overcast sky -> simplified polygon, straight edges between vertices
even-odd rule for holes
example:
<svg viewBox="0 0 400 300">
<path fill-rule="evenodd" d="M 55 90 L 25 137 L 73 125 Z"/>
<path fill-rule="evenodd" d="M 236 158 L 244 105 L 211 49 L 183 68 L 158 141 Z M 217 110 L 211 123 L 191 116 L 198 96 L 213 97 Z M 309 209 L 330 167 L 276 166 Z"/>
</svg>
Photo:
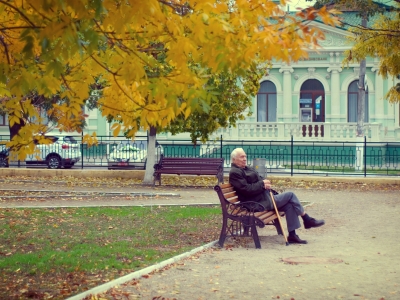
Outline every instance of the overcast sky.
<svg viewBox="0 0 400 300">
<path fill-rule="evenodd" d="M 290 10 L 291 11 L 295 10 L 297 7 L 301 7 L 304 8 L 312 5 L 315 1 L 311 1 L 299 0 L 291 0 L 289 4 Z"/>
</svg>

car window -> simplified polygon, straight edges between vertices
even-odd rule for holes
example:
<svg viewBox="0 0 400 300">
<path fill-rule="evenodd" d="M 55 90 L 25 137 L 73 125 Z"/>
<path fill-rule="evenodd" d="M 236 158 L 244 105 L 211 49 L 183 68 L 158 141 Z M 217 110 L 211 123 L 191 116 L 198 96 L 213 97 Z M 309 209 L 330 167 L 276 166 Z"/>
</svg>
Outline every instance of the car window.
<svg viewBox="0 0 400 300">
<path fill-rule="evenodd" d="M 65 136 L 63 139 L 64 142 L 72 144 L 76 144 L 78 143 L 76 139 L 72 136 Z"/>
<path fill-rule="evenodd" d="M 118 150 L 123 151 L 136 152 L 140 151 L 140 149 L 133 146 L 127 145 L 123 146 Z"/>
<path fill-rule="evenodd" d="M 47 140 L 48 139 L 53 143 L 57 142 L 59 139 L 58 137 L 54 136 L 46 136 Z"/>
<path fill-rule="evenodd" d="M 0 145 L 0 152 L 2 153 L 6 153 L 7 151 L 6 147 L 2 145 Z"/>
<path fill-rule="evenodd" d="M 50 140 L 50 144 L 57 142 L 59 138 L 54 136 L 45 136 L 46 139 Z M 35 137 L 34 139 L 34 143 L 35 145 L 39 145 L 39 141 L 37 140 L 40 138 Z"/>
</svg>

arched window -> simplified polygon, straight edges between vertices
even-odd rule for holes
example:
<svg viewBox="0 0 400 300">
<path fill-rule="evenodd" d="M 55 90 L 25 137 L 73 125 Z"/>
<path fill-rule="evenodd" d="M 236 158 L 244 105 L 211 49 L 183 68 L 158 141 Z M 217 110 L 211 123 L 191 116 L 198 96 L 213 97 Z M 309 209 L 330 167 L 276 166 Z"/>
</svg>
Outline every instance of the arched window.
<svg viewBox="0 0 400 300">
<path fill-rule="evenodd" d="M 313 79 L 309 79 L 304 82 L 301 87 L 300 96 L 300 121 L 302 122 L 306 121 L 313 122 L 325 122 L 325 93 L 324 88 L 322 84 L 319 80 Z M 304 111 L 304 116 L 309 116 L 309 120 L 303 119 L 302 114 Z"/>
<path fill-rule="evenodd" d="M 319 80 L 314 79 L 311 79 L 307 80 L 302 84 L 301 89 L 303 91 L 324 91 L 324 88 L 322 84 Z"/>
<path fill-rule="evenodd" d="M 257 97 L 257 122 L 277 122 L 277 101 L 276 88 L 275 84 L 270 81 L 265 81 L 260 84 L 260 88 Z"/>
<path fill-rule="evenodd" d="M 349 86 L 348 91 L 348 122 L 357 122 L 358 106 L 358 80 L 352 82 Z M 365 95 L 365 109 L 364 122 L 367 123 L 369 119 L 369 109 L 368 102 L 369 104 L 368 97 L 368 90 L 366 90 Z"/>
</svg>

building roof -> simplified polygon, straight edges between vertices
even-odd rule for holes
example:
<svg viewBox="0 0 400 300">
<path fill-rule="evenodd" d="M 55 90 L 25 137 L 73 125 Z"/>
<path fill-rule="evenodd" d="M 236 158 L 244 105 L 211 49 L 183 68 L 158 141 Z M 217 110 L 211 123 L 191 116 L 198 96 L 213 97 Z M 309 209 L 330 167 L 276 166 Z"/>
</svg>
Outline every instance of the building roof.
<svg viewBox="0 0 400 300">
<path fill-rule="evenodd" d="M 362 18 L 360 14 L 360 11 L 347 9 L 345 10 L 338 9 L 343 13 L 339 17 L 342 23 L 338 28 L 346 30 L 351 27 L 359 26 L 361 24 Z M 374 21 L 378 19 L 378 17 L 382 14 L 389 16 L 394 15 L 399 13 L 399 11 L 393 10 L 394 8 L 395 1 L 385 1 L 385 4 L 381 3 L 382 2 L 373 1 L 381 10 L 382 12 L 369 17 L 368 22 L 370 24 L 374 23 Z M 321 23 L 323 23 L 321 19 L 318 18 L 314 21 Z M 288 13 L 294 16 L 297 12 L 293 11 Z"/>
</svg>

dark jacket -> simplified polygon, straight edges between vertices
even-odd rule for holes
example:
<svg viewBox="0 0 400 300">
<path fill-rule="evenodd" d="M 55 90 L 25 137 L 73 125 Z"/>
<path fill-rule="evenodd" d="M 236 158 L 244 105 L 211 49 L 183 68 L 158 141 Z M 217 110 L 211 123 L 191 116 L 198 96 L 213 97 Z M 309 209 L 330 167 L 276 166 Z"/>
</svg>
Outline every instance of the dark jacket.
<svg viewBox="0 0 400 300">
<path fill-rule="evenodd" d="M 233 185 L 237 193 L 240 202 L 253 201 L 257 202 L 261 204 L 268 210 L 272 210 L 273 206 L 272 202 L 268 193 L 265 189 L 263 179 L 254 168 L 247 166 L 244 168 L 240 168 L 236 165 L 232 163 L 231 168 L 229 175 L 229 181 L 231 185 Z"/>
</svg>

